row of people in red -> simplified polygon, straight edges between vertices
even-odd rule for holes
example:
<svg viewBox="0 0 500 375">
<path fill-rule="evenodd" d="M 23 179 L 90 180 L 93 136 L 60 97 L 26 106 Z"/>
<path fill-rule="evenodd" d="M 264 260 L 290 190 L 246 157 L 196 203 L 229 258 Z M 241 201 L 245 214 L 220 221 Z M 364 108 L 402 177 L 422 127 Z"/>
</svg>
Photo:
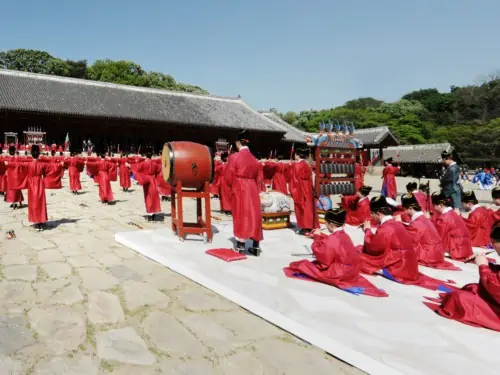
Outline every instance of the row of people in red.
<svg viewBox="0 0 500 375">
<path fill-rule="evenodd" d="M 283 271 L 290 277 L 305 278 L 335 286 L 350 293 L 384 297 L 388 295 L 361 275 L 380 273 L 385 277 L 402 284 L 415 285 L 429 289 L 446 291 L 432 308 L 440 315 L 472 325 L 484 327 L 500 331 L 500 267 L 488 263 L 488 259 L 482 254 L 475 257 L 475 262 L 479 266 L 480 280 L 479 284 L 469 284 L 459 289 L 443 281 L 426 276 L 419 272 L 418 265 L 423 254 L 430 251 L 435 258 L 432 265 L 441 264 L 443 269 L 460 270 L 444 259 L 444 248 L 439 235 L 430 220 L 423 215 L 417 200 L 412 194 L 402 196 L 402 205 L 411 217 L 411 224 L 407 227 L 392 217 L 393 209 L 383 196 L 373 198 L 370 202 L 370 214 L 379 226 L 374 234 L 368 221 L 365 225 L 364 245 L 355 247 L 351 239 L 343 230 L 348 214 L 342 209 L 329 210 L 325 216 L 326 226 L 331 235 L 326 235 L 318 230 L 314 232 L 314 241 L 312 247 L 315 261 L 304 260 L 292 263 Z M 500 254 L 500 226 L 495 226 L 490 233 L 491 241 L 497 253 Z"/>
</svg>

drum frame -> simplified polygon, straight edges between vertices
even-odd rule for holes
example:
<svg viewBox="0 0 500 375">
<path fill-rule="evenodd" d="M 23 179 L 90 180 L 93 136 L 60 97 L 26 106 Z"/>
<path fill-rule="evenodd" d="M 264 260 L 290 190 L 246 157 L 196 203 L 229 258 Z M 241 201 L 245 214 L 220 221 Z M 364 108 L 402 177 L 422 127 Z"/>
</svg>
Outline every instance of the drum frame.
<svg viewBox="0 0 500 375">
<path fill-rule="evenodd" d="M 205 182 L 203 189 L 199 190 L 184 190 L 182 186 L 182 182 L 178 181 L 176 186 L 172 186 L 171 197 L 171 205 L 172 231 L 178 236 L 180 241 L 184 242 L 187 234 L 197 234 L 202 236 L 204 243 L 211 243 L 213 238 L 213 234 L 211 222 L 211 206 L 210 187 L 209 182 Z M 197 216 L 197 221 L 194 223 L 184 222 L 183 207 L 183 198 L 196 198 Z M 202 202 L 203 198 L 205 201 L 205 218 L 203 218 Z"/>
</svg>

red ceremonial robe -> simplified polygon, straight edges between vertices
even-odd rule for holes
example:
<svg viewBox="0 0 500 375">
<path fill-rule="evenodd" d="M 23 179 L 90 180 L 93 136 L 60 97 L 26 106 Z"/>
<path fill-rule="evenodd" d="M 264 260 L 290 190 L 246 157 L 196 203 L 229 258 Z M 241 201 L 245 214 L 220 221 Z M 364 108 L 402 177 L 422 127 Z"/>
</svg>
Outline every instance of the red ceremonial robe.
<svg viewBox="0 0 500 375">
<path fill-rule="evenodd" d="M 423 212 L 427 212 L 430 211 L 429 205 L 430 205 L 428 196 L 427 194 L 420 191 L 415 191 L 411 193 L 415 196 L 415 197 L 417 201 Z"/>
<path fill-rule="evenodd" d="M 161 164 L 158 163 L 151 159 L 148 159 L 138 164 L 134 170 L 137 181 L 143 188 L 144 199 L 147 213 L 151 214 L 160 213 L 161 209 L 158 187 L 158 177 L 162 172 Z"/>
<path fill-rule="evenodd" d="M 487 208 L 478 205 L 474 205 L 468 217 L 463 219 L 469 231 L 472 246 L 477 247 L 486 247 L 491 244 L 490 234 L 494 223 L 493 218 L 491 214 Z"/>
<path fill-rule="evenodd" d="M 436 213 L 433 222 L 442 240 L 445 251 L 449 252 L 451 258 L 458 261 L 466 261 L 473 255 L 472 246 L 469 232 L 463 220 L 453 209 L 449 208 L 445 213 L 441 214 Z"/>
<path fill-rule="evenodd" d="M 312 173 L 311 168 L 305 160 L 301 160 L 292 164 L 292 175 L 290 185 L 290 190 L 292 198 L 294 201 L 294 207 L 297 223 L 297 227 L 300 229 L 314 229 L 319 227 L 318 219 L 315 210 Z"/>
<path fill-rule="evenodd" d="M 286 164 L 282 162 L 277 162 L 273 164 L 274 170 L 274 172 L 272 180 L 272 186 L 273 190 L 278 191 L 286 195 L 288 195 L 288 188 L 286 179 L 285 175 L 286 169 L 287 164 Z"/>
<path fill-rule="evenodd" d="M 384 168 L 383 173 L 382 195 L 389 197 L 396 200 L 397 194 L 396 174 L 400 172 L 400 167 L 396 167 L 389 165 Z"/>
<path fill-rule="evenodd" d="M 80 178 L 80 174 L 83 170 L 85 164 L 83 160 L 77 157 L 69 157 L 65 162 L 65 166 L 68 170 L 70 189 L 72 191 L 78 191 L 82 190 Z"/>
<path fill-rule="evenodd" d="M 61 162 L 59 162 L 55 159 L 50 159 L 44 162 L 51 165 L 51 169 L 50 167 L 45 176 L 44 181 L 45 189 L 62 189 L 62 180 L 64 173 L 64 168 L 61 164 Z"/>
<path fill-rule="evenodd" d="M 160 175 L 159 173 L 157 179 L 158 187 L 158 191 L 161 196 L 171 196 L 172 188 L 172 186 L 166 181 L 165 180 L 163 176 L 163 170 L 161 166 L 161 159 L 155 159 L 156 163 L 157 162 L 160 167 Z"/>
<path fill-rule="evenodd" d="M 500 332 L 500 266 L 489 263 L 489 265 L 481 265 L 479 268 L 480 279 L 478 284 L 470 284 L 466 285 L 460 290 L 441 295 L 442 300 L 441 305 L 436 309 L 437 313 L 444 317 L 451 319 L 473 326 L 486 328 Z"/>
<path fill-rule="evenodd" d="M 215 196 L 219 196 L 220 192 L 220 180 L 222 168 L 222 162 L 218 160 L 217 159 L 214 163 L 214 176 L 213 181 L 210 185 L 210 194 L 214 195 Z"/>
<path fill-rule="evenodd" d="M 442 281 L 438 280 L 422 274 L 418 271 L 418 261 L 417 254 L 413 247 L 413 243 L 411 238 L 403 224 L 395 221 L 391 217 L 385 220 L 377 229 L 374 235 L 371 229 L 365 230 L 365 242 L 361 256 L 362 262 L 361 271 L 368 274 L 373 274 L 381 270 L 386 278 L 404 284 L 415 285 L 430 289 L 435 290 L 441 285 L 447 285 Z"/>
<path fill-rule="evenodd" d="M 113 168 L 113 164 L 106 160 L 102 159 L 100 161 L 94 162 L 87 162 L 87 170 L 90 170 L 91 175 L 95 176 L 98 182 L 99 186 L 99 195 L 101 202 L 107 201 L 108 202 L 113 202 L 114 198 L 109 177 L 109 171 Z"/>
<path fill-rule="evenodd" d="M 113 167 L 110 169 L 109 173 L 109 177 L 110 181 L 117 181 L 118 179 L 118 159 L 114 158 L 109 158 L 108 161 L 112 163 Z"/>
<path fill-rule="evenodd" d="M 264 178 L 264 169 L 263 164 L 259 163 L 258 181 L 260 181 L 259 184 L 259 188 L 260 192 L 266 192 L 266 186 Z"/>
<path fill-rule="evenodd" d="M 500 209 L 496 210 L 497 211 L 490 209 L 490 215 L 494 225 L 496 225 L 499 221 L 500 223 Z M 0 176 L 1 178 L 1 174 Z"/>
<path fill-rule="evenodd" d="M 0 193 L 4 193 L 6 191 L 6 187 L 7 175 L 6 177 L 7 168 L 3 162 L 3 161 L 7 160 L 6 159 L 0 156 Z"/>
<path fill-rule="evenodd" d="M 123 189 L 127 189 L 131 187 L 130 170 L 130 169 L 124 164 L 128 162 L 126 158 L 121 158 L 118 160 L 119 166 L 119 175 L 120 187 Z"/>
<path fill-rule="evenodd" d="M 364 187 L 364 175 L 366 170 L 367 169 L 360 164 L 361 163 L 356 163 L 355 166 L 355 191 L 359 191 L 359 190 L 363 185 Z"/>
<path fill-rule="evenodd" d="M 231 212 L 231 192 L 226 182 L 225 176 L 225 172 L 227 167 L 227 163 L 223 163 L 221 166 L 219 182 L 219 195 L 221 207 L 221 210 L 227 212 Z"/>
<path fill-rule="evenodd" d="M 13 189 L 9 187 L 9 173 L 14 173 L 14 169 L 10 169 L 12 170 L 6 172 L 5 189 L 5 202 L 13 204 L 14 203 L 22 203 L 24 200 L 23 193 L 22 195 L 22 190 L 18 189 Z M 13 162 L 14 163 L 18 161 L 21 161 L 19 157 L 8 157 L 4 159 L 9 163 Z M 12 183 L 11 186 L 13 186 Z"/>
<path fill-rule="evenodd" d="M 261 165 L 247 147 L 243 147 L 240 151 L 230 156 L 225 171 L 224 180 L 231 192 L 231 205 L 233 221 L 233 229 L 235 237 L 242 240 L 251 239 L 258 241 L 263 240 L 262 223 L 262 215 L 260 198 L 261 174 Z"/>
<path fill-rule="evenodd" d="M 345 223 L 352 226 L 358 226 L 362 225 L 365 221 L 372 220 L 370 209 L 370 202 L 367 196 L 362 198 L 356 195 L 351 196 L 343 196 L 341 200 L 341 204 L 343 208 L 346 212 L 346 219 Z"/>
<path fill-rule="evenodd" d="M 319 236 L 315 236 L 312 248 L 316 261 L 303 260 L 290 263 L 289 267 L 284 269 L 287 276 L 290 272 L 302 274 L 314 280 L 346 290 L 353 288 L 363 288 L 363 294 L 379 297 L 384 297 L 389 295 L 377 288 L 364 277 L 360 275 L 360 268 L 361 264 L 360 255 L 356 250 L 351 239 L 341 227 L 328 236 L 323 234 Z"/>
<path fill-rule="evenodd" d="M 452 270 L 459 270 L 461 269 L 444 259 L 445 250 L 444 249 L 441 238 L 431 221 L 424 216 L 423 212 L 415 214 L 415 217 L 411 219 L 410 223 L 406 228 L 410 235 L 413 242 L 413 246 L 417 254 L 419 264 L 432 268 Z"/>
<path fill-rule="evenodd" d="M 15 172 L 16 187 L 20 189 L 27 188 L 28 192 L 28 221 L 37 224 L 39 224 L 47 222 L 47 215 L 45 189 L 44 177 L 54 169 L 57 169 L 57 164 L 42 162 L 35 160 L 28 162 L 11 162 L 7 166 L 9 170 L 13 169 Z"/>
</svg>

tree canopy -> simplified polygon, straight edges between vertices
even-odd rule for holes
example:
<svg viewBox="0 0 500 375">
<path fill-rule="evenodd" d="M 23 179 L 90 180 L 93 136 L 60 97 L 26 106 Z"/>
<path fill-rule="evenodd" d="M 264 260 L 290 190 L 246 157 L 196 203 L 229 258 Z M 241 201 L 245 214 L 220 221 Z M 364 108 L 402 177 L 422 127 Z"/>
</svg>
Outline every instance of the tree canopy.
<svg viewBox="0 0 500 375">
<path fill-rule="evenodd" d="M 178 82 L 170 75 L 158 72 L 147 72 L 138 64 L 134 62 L 122 60 L 116 61 L 107 59 L 95 61 L 92 65 L 88 65 L 87 60 L 65 60 L 55 57 L 44 51 L 20 49 L 0 52 L 0 68 L 36 73 L 93 80 L 98 81 L 143 87 L 148 87 L 171 90 L 204 94 L 208 94 L 208 92 L 200 87 Z"/>
<path fill-rule="evenodd" d="M 388 126 L 402 144 L 416 144 L 450 142 L 465 161 L 472 166 L 490 162 L 500 166 L 500 77 L 491 77 L 487 82 L 463 87 L 453 86 L 448 93 L 443 93 L 433 88 L 416 90 L 402 96 L 400 100 L 390 103 L 367 97 L 351 100 L 341 106 L 328 109 L 281 113 L 277 109 L 273 109 L 281 118 L 296 127 L 311 132 L 318 132 L 320 122 L 343 120 L 355 122 L 357 128 L 366 128 L 380 126 Z"/>
</svg>

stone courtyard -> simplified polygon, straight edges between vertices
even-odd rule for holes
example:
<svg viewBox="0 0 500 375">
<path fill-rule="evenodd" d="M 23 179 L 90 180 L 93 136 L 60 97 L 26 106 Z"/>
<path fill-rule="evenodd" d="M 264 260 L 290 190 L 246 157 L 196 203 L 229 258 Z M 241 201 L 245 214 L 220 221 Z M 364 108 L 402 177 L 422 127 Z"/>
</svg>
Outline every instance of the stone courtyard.
<svg viewBox="0 0 500 375">
<path fill-rule="evenodd" d="M 170 224 L 170 202 L 162 202 L 165 222 L 147 223 L 142 216 L 145 212 L 141 187 L 134 184 L 129 193 L 122 192 L 117 182 L 112 182 L 116 205 L 105 206 L 99 202 L 97 188 L 91 179 L 82 173 L 83 192 L 76 197 L 70 193 L 65 178 L 63 190 L 46 190 L 49 229 L 37 234 L 27 220 L 27 208 L 12 211 L 6 203 L 0 204 L 0 227 L 2 231 L 0 241 L 0 338 L 0 375 L 34 375 L 161 374 L 241 374 L 362 374 L 358 370 L 330 356 L 259 318 L 193 282 L 115 242 L 114 233 L 130 230 L 158 228 Z M 212 200 L 213 217 L 220 217 L 217 200 Z M 194 201 L 186 201 L 188 215 L 194 215 Z M 17 237 L 8 241 L 5 233 L 13 229 Z"/>
</svg>

